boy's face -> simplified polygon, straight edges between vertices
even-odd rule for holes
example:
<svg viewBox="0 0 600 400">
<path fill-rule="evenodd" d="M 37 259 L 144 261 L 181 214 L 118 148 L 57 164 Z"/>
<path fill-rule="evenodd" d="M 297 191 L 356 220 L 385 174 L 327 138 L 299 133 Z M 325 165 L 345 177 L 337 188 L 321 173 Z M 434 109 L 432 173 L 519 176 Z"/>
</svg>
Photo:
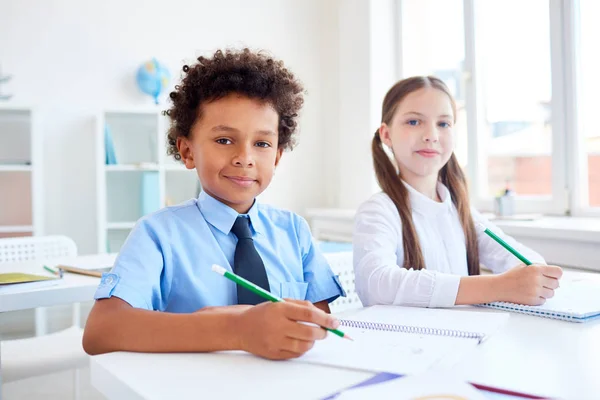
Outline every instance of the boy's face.
<svg viewBox="0 0 600 400">
<path fill-rule="evenodd" d="M 223 98 L 201 105 L 202 114 L 194 124 L 189 138 L 181 137 L 177 139 L 177 146 L 183 162 L 188 169 L 196 168 L 203 190 L 241 214 L 246 213 L 253 204 L 255 197 L 265 190 L 271 181 L 284 149 L 278 149 L 278 136 L 279 116 L 270 104 L 236 94 L 232 94 Z"/>
</svg>

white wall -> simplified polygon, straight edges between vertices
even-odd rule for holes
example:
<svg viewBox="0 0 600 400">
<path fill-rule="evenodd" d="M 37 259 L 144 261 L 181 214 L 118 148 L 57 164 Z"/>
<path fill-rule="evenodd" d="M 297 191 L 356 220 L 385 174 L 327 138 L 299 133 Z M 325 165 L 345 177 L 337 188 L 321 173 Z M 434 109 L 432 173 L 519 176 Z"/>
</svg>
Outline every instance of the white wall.
<svg viewBox="0 0 600 400">
<path fill-rule="evenodd" d="M 286 154 L 272 186 L 263 196 L 263 200 L 302 213 L 308 207 L 337 206 L 336 189 L 329 184 L 338 172 L 328 172 L 332 177 L 323 180 L 323 172 L 331 161 L 326 156 L 332 143 L 330 136 L 338 131 L 339 112 L 338 55 L 338 1 L 306 0 L 223 0 L 219 1 L 199 0 L 144 1 L 124 0 L 82 1 L 74 0 L 0 0 L 0 62 L 5 72 L 13 74 L 15 78 L 4 90 L 16 94 L 12 102 L 37 105 L 42 110 L 45 180 L 45 228 L 47 234 L 60 233 L 74 237 L 82 254 L 96 251 L 94 148 L 94 112 L 100 108 L 151 104 L 151 99 L 138 92 L 134 82 L 134 74 L 140 63 L 154 56 L 165 63 L 177 78 L 183 62 L 224 46 L 247 46 L 267 49 L 283 60 L 304 81 L 308 94 L 301 120 L 300 144 L 294 152 Z"/>
<path fill-rule="evenodd" d="M 381 121 L 381 106 L 385 93 L 395 83 L 397 75 L 396 58 L 396 32 L 395 0 L 344 0 L 339 3 L 339 99 L 340 103 L 338 139 L 336 149 L 339 162 L 332 169 L 336 175 L 337 192 L 336 205 L 342 208 L 354 209 L 378 190 L 376 184 L 371 153 L 371 140 Z"/>
</svg>

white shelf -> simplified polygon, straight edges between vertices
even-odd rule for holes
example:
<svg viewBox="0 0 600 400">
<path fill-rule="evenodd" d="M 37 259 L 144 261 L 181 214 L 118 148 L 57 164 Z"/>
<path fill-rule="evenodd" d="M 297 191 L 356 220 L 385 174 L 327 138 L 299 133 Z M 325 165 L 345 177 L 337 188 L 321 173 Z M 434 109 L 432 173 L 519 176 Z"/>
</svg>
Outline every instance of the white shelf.
<svg viewBox="0 0 600 400">
<path fill-rule="evenodd" d="M 33 167 L 30 165 L 24 165 L 12 164 L 4 165 L 0 164 L 0 172 L 29 172 L 33 171 Z"/>
<path fill-rule="evenodd" d="M 30 225 L 15 225 L 11 226 L 0 226 L 0 233 L 23 233 L 32 232 L 34 231 L 34 227 Z"/>
<path fill-rule="evenodd" d="M 164 105 L 157 105 L 155 106 L 140 106 L 138 107 L 134 106 L 130 106 L 123 108 L 106 109 L 102 112 L 105 114 L 112 115 L 129 115 L 133 114 L 160 115 L 164 109 Z"/>
<path fill-rule="evenodd" d="M 97 116 L 96 137 L 96 175 L 98 203 L 97 208 L 97 234 L 98 252 L 118 252 L 137 220 L 145 215 L 168 205 L 177 204 L 197 196 L 198 186 L 198 177 L 194 170 L 189 170 L 180 162 L 175 161 L 167 156 L 166 137 L 168 118 L 161 114 L 161 107 L 151 107 L 100 110 Z M 105 126 L 109 127 L 115 153 L 117 164 L 106 165 L 106 155 Z"/>
<path fill-rule="evenodd" d="M 192 170 L 188 170 L 183 164 L 172 164 L 168 163 L 170 164 L 163 164 L 161 167 L 163 170 L 171 172 L 171 171 L 176 172 L 183 172 L 190 171 Z"/>
<path fill-rule="evenodd" d="M 0 194 L 0 211 L 0 232 L 2 237 L 29 235 L 35 236 L 44 234 L 43 151 L 40 135 L 41 130 L 39 114 L 34 107 L 21 104 L 7 103 L 0 105 Z"/>
<path fill-rule="evenodd" d="M 32 109 L 32 107 L 28 105 L 22 105 L 14 103 L 8 102 L 10 103 L 0 103 L 0 111 L 6 111 L 13 112 L 11 111 L 24 112 L 30 112 Z"/>
<path fill-rule="evenodd" d="M 131 229 L 135 226 L 136 222 L 111 222 L 107 223 L 107 229 L 112 230 L 127 230 Z"/>
<path fill-rule="evenodd" d="M 159 165 L 155 163 L 149 163 L 145 164 L 122 164 L 104 165 L 107 172 L 131 171 L 159 171 Z"/>
<path fill-rule="evenodd" d="M 164 184 L 166 170 L 165 166 L 166 140 L 165 117 L 161 115 L 162 107 L 132 107 L 100 110 L 97 117 L 96 138 L 97 191 L 98 201 L 97 209 L 98 227 L 97 236 L 99 252 L 118 252 L 121 246 L 139 218 L 165 204 Z M 106 165 L 105 136 L 105 126 L 109 127 L 115 153 L 117 164 Z"/>
</svg>

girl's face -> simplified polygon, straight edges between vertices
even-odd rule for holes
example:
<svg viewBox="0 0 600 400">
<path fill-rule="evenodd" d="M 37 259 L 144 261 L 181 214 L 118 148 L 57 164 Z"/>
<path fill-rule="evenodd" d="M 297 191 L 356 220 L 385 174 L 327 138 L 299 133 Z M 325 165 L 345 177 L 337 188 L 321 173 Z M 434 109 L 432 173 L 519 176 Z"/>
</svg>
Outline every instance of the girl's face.
<svg viewBox="0 0 600 400">
<path fill-rule="evenodd" d="M 178 138 L 178 149 L 184 163 L 188 169 L 196 168 L 203 190 L 213 197 L 242 214 L 246 213 L 252 206 L 256 197 L 267 188 L 272 179 L 276 167 L 282 155 L 282 149 L 278 149 L 278 137 L 279 117 L 277 113 L 269 104 L 235 94 L 231 94 L 225 97 L 202 105 L 202 112 L 193 127 L 189 138 Z"/>
<path fill-rule="evenodd" d="M 390 125 L 383 123 L 380 128 L 380 136 L 383 143 L 392 149 L 396 161 L 403 178 L 410 183 L 416 179 L 437 177 L 440 170 L 447 163 L 453 152 L 455 143 L 454 130 L 454 114 L 451 102 L 447 94 L 440 90 L 433 88 L 422 88 L 407 95 L 398 105 Z"/>
</svg>

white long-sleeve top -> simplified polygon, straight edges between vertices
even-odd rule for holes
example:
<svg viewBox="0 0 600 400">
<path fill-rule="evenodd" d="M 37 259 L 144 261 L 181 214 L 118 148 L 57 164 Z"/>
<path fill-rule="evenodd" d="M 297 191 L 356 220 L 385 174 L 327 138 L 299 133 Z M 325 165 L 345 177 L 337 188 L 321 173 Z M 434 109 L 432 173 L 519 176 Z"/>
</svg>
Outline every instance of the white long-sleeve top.
<svg viewBox="0 0 600 400">
<path fill-rule="evenodd" d="M 442 202 L 432 200 L 405 183 L 409 193 L 413 221 L 425 262 L 426 268 L 421 270 L 403 269 L 404 255 L 401 218 L 393 202 L 386 193 L 377 193 L 360 206 L 355 217 L 353 240 L 354 265 L 356 290 L 364 306 L 386 304 L 428 307 L 449 307 L 455 304 L 461 276 L 468 276 L 465 235 L 448 189 L 438 182 L 438 193 Z M 477 231 L 477 237 L 480 262 L 495 273 L 501 273 L 521 263 L 518 259 L 483 232 Z M 473 208 L 472 216 L 475 223 L 480 222 L 503 239 L 532 262 L 545 264 L 543 257 L 505 234 Z"/>
</svg>

